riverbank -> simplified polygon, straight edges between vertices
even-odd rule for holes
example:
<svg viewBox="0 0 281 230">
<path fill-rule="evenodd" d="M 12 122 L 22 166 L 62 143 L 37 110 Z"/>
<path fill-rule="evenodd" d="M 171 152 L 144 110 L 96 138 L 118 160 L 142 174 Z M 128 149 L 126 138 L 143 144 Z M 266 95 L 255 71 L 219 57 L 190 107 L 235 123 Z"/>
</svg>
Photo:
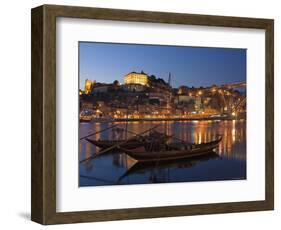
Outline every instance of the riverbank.
<svg viewBox="0 0 281 230">
<path fill-rule="evenodd" d="M 114 119 L 114 121 L 124 121 L 128 122 L 141 121 L 200 121 L 209 120 L 213 121 L 218 120 L 216 121 L 225 120 L 241 120 L 231 117 L 196 117 L 191 117 L 187 118 L 140 118 L 132 118 L 128 119 L 126 118 L 122 118 Z"/>
<path fill-rule="evenodd" d="M 120 122 L 141 122 L 145 121 L 149 122 L 162 121 L 224 121 L 241 120 L 245 120 L 247 119 L 243 118 L 225 117 L 191 117 L 187 118 L 124 118 L 106 119 L 97 119 L 89 121 L 87 120 L 80 120 L 80 122 L 87 123 L 91 122 L 92 123 L 101 123 Z"/>
</svg>

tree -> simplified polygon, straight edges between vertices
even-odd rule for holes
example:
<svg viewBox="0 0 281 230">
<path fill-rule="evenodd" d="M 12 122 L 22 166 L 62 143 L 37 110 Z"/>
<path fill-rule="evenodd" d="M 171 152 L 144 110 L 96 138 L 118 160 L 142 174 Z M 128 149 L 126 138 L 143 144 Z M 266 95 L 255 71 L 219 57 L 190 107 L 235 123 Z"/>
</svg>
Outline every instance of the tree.
<svg viewBox="0 0 281 230">
<path fill-rule="evenodd" d="M 156 76 L 155 75 L 151 75 L 150 78 L 153 82 L 154 81 L 156 80 Z"/>
<path fill-rule="evenodd" d="M 118 80 L 115 80 L 113 83 L 114 86 L 119 86 L 120 84 Z"/>
</svg>

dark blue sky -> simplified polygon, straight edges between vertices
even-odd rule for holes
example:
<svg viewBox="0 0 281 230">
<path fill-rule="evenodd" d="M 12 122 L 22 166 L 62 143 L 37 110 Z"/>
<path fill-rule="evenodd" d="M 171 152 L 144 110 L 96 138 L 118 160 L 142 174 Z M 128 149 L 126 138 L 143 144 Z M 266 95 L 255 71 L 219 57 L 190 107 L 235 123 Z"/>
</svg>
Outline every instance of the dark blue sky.
<svg viewBox="0 0 281 230">
<path fill-rule="evenodd" d="M 79 42 L 80 68 L 80 88 L 83 88 L 85 79 L 89 79 L 107 83 L 113 82 L 114 80 L 118 80 L 123 83 L 123 76 L 132 71 L 139 72 L 143 70 L 147 74 L 162 78 L 167 81 L 170 72 L 172 76 L 171 83 L 173 87 L 177 87 L 181 85 L 193 86 L 197 87 L 202 86 L 209 86 L 215 84 L 219 85 L 222 84 L 246 80 L 246 49 L 218 48 L 193 47 L 177 46 L 144 45 L 126 44 L 103 43 L 87 42 Z"/>
</svg>

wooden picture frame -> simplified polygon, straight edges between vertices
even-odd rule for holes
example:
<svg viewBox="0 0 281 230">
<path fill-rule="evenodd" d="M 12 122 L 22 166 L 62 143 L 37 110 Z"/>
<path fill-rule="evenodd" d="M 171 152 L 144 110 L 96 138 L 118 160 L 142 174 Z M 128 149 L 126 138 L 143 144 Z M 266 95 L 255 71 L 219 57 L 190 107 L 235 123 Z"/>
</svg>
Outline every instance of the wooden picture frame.
<svg viewBox="0 0 281 230">
<path fill-rule="evenodd" d="M 95 8 L 51 5 L 45 5 L 32 9 L 32 122 L 32 190 L 31 220 L 43 224 L 54 224 L 133 219 L 193 215 L 268 210 L 272 210 L 274 206 L 274 90 L 274 77 L 273 72 L 274 66 L 274 21 L 270 19 L 263 19 L 217 16 L 137 11 Z M 56 21 L 56 17 L 66 17 L 92 19 L 115 20 L 138 22 L 161 23 L 196 25 L 228 27 L 249 28 L 264 29 L 266 36 L 266 58 L 266 74 L 266 128 L 265 141 L 266 145 L 265 162 L 265 201 L 257 201 L 191 205 L 156 207 L 107 210 L 95 211 L 63 212 L 56 212 Z"/>
</svg>

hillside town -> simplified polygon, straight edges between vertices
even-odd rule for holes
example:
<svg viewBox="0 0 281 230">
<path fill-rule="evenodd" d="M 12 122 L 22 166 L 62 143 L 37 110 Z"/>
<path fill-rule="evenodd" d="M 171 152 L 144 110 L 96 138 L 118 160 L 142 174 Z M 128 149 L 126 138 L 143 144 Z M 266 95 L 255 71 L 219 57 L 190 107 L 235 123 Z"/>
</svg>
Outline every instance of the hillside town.
<svg viewBox="0 0 281 230">
<path fill-rule="evenodd" d="M 196 87 L 183 85 L 176 88 L 172 87 L 172 76 L 169 72 L 166 77 L 167 80 L 142 72 L 132 72 L 120 77 L 112 83 L 107 83 L 97 82 L 93 79 L 86 79 L 83 88 L 79 90 L 80 104 L 80 120 L 104 119 L 119 120 L 174 120 L 178 119 L 182 120 L 195 119 L 246 119 L 246 92 L 242 90 L 238 90 L 246 87 L 246 82 L 236 82 L 223 85 L 213 85 L 205 87 Z"/>
</svg>

